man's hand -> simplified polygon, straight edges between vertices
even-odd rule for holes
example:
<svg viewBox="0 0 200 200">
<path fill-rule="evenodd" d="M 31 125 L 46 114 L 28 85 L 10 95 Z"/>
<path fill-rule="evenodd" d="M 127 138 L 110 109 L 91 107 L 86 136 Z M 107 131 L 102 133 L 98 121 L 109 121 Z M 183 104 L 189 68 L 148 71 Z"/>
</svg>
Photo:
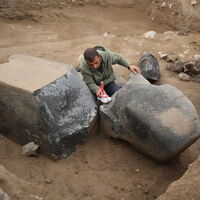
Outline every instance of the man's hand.
<svg viewBox="0 0 200 200">
<path fill-rule="evenodd" d="M 104 95 L 104 93 L 100 87 L 96 92 L 96 96 L 100 97 Z"/>
<path fill-rule="evenodd" d="M 138 66 L 130 65 L 129 64 L 129 69 L 134 73 L 136 73 L 141 74 L 140 68 Z"/>
</svg>

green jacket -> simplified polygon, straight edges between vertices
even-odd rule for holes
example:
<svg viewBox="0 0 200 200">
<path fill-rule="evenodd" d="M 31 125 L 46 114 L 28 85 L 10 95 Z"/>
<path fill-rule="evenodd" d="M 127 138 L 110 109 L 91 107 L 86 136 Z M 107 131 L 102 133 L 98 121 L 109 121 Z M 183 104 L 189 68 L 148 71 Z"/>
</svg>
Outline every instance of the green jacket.
<svg viewBox="0 0 200 200">
<path fill-rule="evenodd" d="M 129 64 L 130 64 L 127 60 L 123 58 L 119 55 L 112 52 L 108 50 L 103 51 L 99 50 L 97 50 L 102 59 L 100 66 L 98 69 L 93 69 L 89 67 L 85 59 L 83 58 L 80 65 L 81 73 L 83 77 L 83 80 L 92 92 L 94 93 L 98 90 L 100 86 L 100 82 L 103 81 L 104 83 L 104 85 L 106 85 L 115 80 L 116 78 L 113 72 L 112 65 L 117 64 L 121 65 L 128 68 Z"/>
</svg>

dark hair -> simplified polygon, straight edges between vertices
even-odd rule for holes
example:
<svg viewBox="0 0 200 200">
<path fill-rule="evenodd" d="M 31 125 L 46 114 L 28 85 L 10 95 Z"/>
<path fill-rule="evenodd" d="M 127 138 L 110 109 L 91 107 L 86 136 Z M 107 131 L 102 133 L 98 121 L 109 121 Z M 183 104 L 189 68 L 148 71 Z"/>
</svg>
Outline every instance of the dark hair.
<svg viewBox="0 0 200 200">
<path fill-rule="evenodd" d="M 84 51 L 84 56 L 85 60 L 87 60 L 91 62 L 94 61 L 95 56 L 99 56 L 99 55 L 95 48 L 89 48 Z"/>
</svg>

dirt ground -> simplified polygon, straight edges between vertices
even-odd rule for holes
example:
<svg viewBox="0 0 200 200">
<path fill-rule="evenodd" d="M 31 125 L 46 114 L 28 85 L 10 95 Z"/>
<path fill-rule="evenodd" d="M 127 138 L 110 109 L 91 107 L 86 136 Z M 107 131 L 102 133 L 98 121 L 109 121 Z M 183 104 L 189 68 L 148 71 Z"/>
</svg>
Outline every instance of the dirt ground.
<svg viewBox="0 0 200 200">
<path fill-rule="evenodd" d="M 200 142 L 199 140 L 178 157 L 169 163 L 161 164 L 157 163 L 135 151 L 133 147 L 125 142 L 112 139 L 105 136 L 103 132 L 89 137 L 85 145 L 79 146 L 76 152 L 67 158 L 56 162 L 48 159 L 42 156 L 36 157 L 26 157 L 22 155 L 21 147 L 4 137 L 0 137 L 0 162 L 5 168 L 18 177 L 41 188 L 38 196 L 29 195 L 29 199 L 60 200 L 101 200 L 105 199 L 122 200 L 151 200 L 155 199 L 160 195 L 165 192 L 170 183 L 180 178 L 186 170 L 189 164 L 193 162 L 199 154 L 200 150 Z M 21 53 L 31 55 L 55 61 L 63 62 L 67 64 L 76 65 L 78 56 L 83 52 L 85 48 L 100 45 L 120 54 L 134 63 L 142 56 L 144 52 L 150 52 L 159 58 L 161 53 L 174 54 L 180 57 L 184 61 L 193 59 L 195 54 L 200 54 L 200 40 L 199 33 L 178 34 L 171 28 L 165 25 L 156 24 L 147 16 L 138 12 L 133 8 L 121 8 L 89 6 L 71 8 L 42 10 L 40 20 L 36 22 L 28 20 L 12 20 L 0 19 L 0 63 L 5 63 L 10 55 Z M 181 90 L 193 103 L 200 115 L 200 90 L 199 83 L 195 82 L 185 82 L 178 80 L 178 75 L 166 70 L 167 64 L 164 60 L 159 60 L 161 71 L 161 79 L 159 84 L 170 84 Z M 116 65 L 114 69 L 116 73 L 128 79 L 128 71 L 122 67 Z M 150 30 L 154 30 L 157 34 L 154 38 L 143 38 L 142 35 Z M 5 184 L 4 190 L 8 189 Z"/>
</svg>

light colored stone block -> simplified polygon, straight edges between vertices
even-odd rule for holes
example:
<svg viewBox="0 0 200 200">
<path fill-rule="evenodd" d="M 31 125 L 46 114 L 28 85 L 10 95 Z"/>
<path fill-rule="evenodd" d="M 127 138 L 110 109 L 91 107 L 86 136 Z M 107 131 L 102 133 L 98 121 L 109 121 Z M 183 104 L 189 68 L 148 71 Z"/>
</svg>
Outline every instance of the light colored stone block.
<svg viewBox="0 0 200 200">
<path fill-rule="evenodd" d="M 35 57 L 27 55 L 20 54 L 16 54 L 16 55 L 11 56 L 8 61 L 8 62 L 0 65 L 0 81 L 12 86 L 14 86 L 18 88 L 24 89 L 28 91 L 33 92 L 38 89 L 46 85 L 65 74 L 67 71 L 67 65 L 63 63 L 55 62 Z"/>
</svg>

